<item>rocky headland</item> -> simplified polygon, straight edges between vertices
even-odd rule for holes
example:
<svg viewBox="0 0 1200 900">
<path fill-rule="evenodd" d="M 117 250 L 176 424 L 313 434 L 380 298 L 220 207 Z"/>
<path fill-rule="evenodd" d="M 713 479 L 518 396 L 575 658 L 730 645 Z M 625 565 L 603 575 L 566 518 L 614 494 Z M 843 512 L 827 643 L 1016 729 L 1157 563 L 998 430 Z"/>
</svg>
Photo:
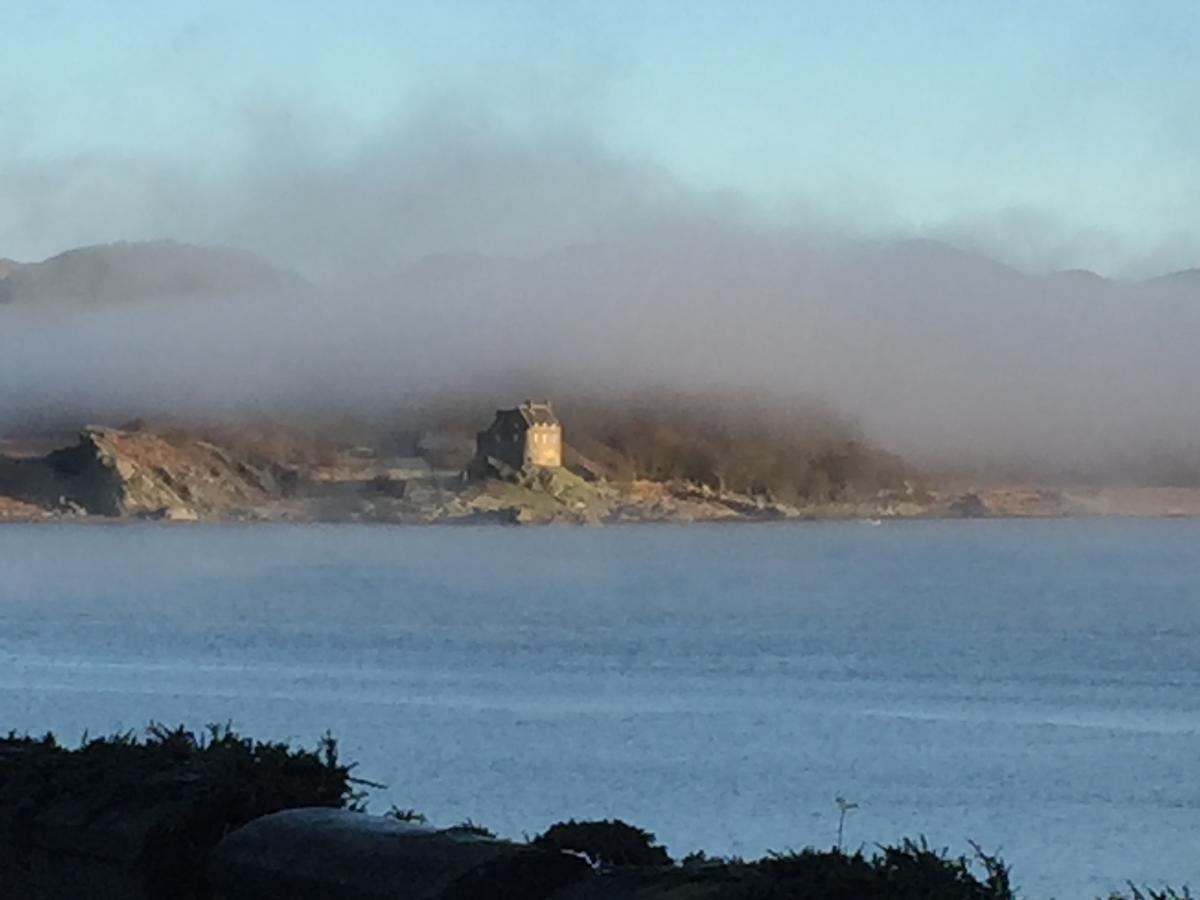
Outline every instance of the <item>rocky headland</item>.
<svg viewBox="0 0 1200 900">
<path fill-rule="evenodd" d="M 124 428 L 85 427 L 70 444 L 45 451 L 35 442 L 10 441 L 0 445 L 0 522 L 68 521 L 73 522 L 167 521 L 362 522 L 409 524 L 582 524 L 792 521 L 810 519 L 862 520 L 873 524 L 902 519 L 1129 515 L 1142 516 L 1200 516 L 1200 491 L 1187 488 L 1065 488 L 959 485 L 928 486 L 908 479 L 893 487 L 810 501 L 785 502 L 768 494 L 725 490 L 682 478 L 605 477 L 602 466 L 573 453 L 565 467 L 494 470 L 473 478 L 461 469 L 438 468 L 422 458 L 390 458 L 356 446 L 310 459 L 303 454 L 270 452 L 260 443 L 218 439 L 187 430 L 136 426 Z"/>
</svg>

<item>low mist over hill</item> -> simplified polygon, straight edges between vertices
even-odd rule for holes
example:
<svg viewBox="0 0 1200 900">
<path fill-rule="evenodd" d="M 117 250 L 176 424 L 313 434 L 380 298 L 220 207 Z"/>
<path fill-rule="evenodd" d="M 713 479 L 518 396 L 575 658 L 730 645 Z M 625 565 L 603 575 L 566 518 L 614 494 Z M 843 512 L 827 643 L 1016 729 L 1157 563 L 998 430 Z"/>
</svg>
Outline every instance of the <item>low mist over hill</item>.
<svg viewBox="0 0 1200 900">
<path fill-rule="evenodd" d="M 834 241 L 797 233 L 694 224 L 525 258 L 467 253 L 432 255 L 409 264 L 384 260 L 317 289 L 248 255 L 168 243 L 87 248 L 18 269 L 1 281 L 0 428 L 11 430 L 141 417 L 184 422 L 357 419 L 395 424 L 449 395 L 467 397 L 481 415 L 526 396 L 587 397 L 606 423 L 652 386 L 673 416 L 689 406 L 684 438 L 650 442 L 695 455 L 684 469 L 712 456 L 730 457 L 730 435 L 753 446 L 756 426 L 741 426 L 721 395 L 770 396 L 775 410 L 818 401 L 864 445 L 881 447 L 926 470 L 1022 479 L 1188 483 L 1200 478 L 1200 422 L 1193 399 L 1200 390 L 1200 366 L 1192 344 L 1200 329 L 1200 289 L 1194 271 L 1133 283 L 1075 271 L 1038 277 L 934 241 Z M 34 312 L 57 301 L 75 304 L 80 314 L 51 320 Z M 614 430 L 635 431 L 632 415 Z M 701 410 L 723 409 L 719 422 Z M 759 468 L 786 464 L 763 458 Z"/>
<path fill-rule="evenodd" d="M 453 346 L 460 327 L 491 336 L 478 357 L 502 368 L 505 349 L 516 366 L 529 357 L 544 361 L 549 372 L 597 372 L 608 382 L 669 383 L 701 397 L 713 384 L 821 398 L 876 442 L 928 468 L 1006 478 L 1190 482 L 1200 476 L 1200 421 L 1191 398 L 1200 388 L 1200 372 L 1191 338 L 1200 332 L 1200 282 L 1186 273 L 1143 281 L 1116 281 L 1092 275 L 1033 275 L 934 241 L 834 243 L 747 231 L 687 233 L 638 243 L 593 245 L 526 260 L 460 255 L 427 258 L 402 273 L 389 289 L 393 297 L 418 297 L 435 315 L 413 317 L 424 346 Z"/>
<path fill-rule="evenodd" d="M 18 265 L 9 260 L 0 260 L 0 304 L 33 304 L 58 303 L 99 306 L 149 300 L 225 297 L 232 295 L 278 295 L 307 288 L 300 276 L 274 267 L 250 253 L 224 248 L 200 247 L 168 241 L 154 241 L 85 247 L 67 251 L 37 264 Z"/>
</svg>

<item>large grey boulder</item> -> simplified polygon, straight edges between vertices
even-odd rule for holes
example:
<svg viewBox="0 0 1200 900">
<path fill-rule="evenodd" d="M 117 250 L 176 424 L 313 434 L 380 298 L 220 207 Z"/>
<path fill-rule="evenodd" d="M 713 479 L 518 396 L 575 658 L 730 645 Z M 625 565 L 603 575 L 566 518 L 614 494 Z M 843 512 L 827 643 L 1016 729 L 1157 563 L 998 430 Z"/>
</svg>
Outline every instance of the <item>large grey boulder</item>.
<svg viewBox="0 0 1200 900">
<path fill-rule="evenodd" d="M 439 830 L 344 810 L 308 808 L 281 812 L 258 819 L 231 833 L 217 846 L 210 861 L 209 876 L 217 900 L 485 900 L 543 900 L 573 882 L 590 877 L 592 871 L 586 861 L 572 855 L 484 837 L 461 829 Z"/>
</svg>

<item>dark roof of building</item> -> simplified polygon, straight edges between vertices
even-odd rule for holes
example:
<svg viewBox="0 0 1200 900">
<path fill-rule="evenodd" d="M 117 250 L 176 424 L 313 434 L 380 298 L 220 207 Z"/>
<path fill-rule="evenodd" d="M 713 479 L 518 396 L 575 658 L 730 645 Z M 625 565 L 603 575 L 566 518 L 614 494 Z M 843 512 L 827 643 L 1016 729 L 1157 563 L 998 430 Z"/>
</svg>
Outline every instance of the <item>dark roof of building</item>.
<svg viewBox="0 0 1200 900">
<path fill-rule="evenodd" d="M 527 401 L 514 408 L 497 410 L 495 418 L 488 430 L 505 427 L 505 423 L 512 423 L 525 428 L 536 426 L 561 426 L 560 422 L 554 413 L 550 403 Z"/>
<path fill-rule="evenodd" d="M 550 402 L 537 402 L 527 401 L 517 407 L 517 411 L 528 425 L 560 425 L 559 421 L 554 413 Z"/>
</svg>

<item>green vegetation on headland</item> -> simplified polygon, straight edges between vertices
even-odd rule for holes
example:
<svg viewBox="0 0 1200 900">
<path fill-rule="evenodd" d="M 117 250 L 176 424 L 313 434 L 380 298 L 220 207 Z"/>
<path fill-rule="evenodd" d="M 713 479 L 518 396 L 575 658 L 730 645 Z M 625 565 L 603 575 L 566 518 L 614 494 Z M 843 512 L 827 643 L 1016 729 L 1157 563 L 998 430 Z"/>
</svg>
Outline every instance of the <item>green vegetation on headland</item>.
<svg viewBox="0 0 1200 900">
<path fill-rule="evenodd" d="M 86 740 L 76 749 L 63 748 L 53 737 L 0 739 L 0 897 L 20 896 L 21 885 L 53 882 L 53 869 L 111 865 L 135 895 L 163 900 L 218 897 L 208 879 L 215 847 L 241 827 L 280 811 L 317 807 L 354 812 L 368 837 L 377 840 L 385 820 L 401 821 L 393 839 L 424 841 L 437 865 L 451 866 L 455 847 L 496 838 L 473 821 L 440 831 L 427 827 L 419 812 L 394 809 L 381 821 L 365 814 L 363 786 L 378 787 L 352 777 L 353 767 L 340 761 L 335 741 L 326 735 L 315 752 L 245 739 L 226 728 L 213 728 L 205 735 L 154 726 L 142 740 L 129 734 Z M 644 900 L 1016 900 L 1007 863 L 973 845 L 971 856 L 956 856 L 910 839 L 869 852 L 814 848 L 770 854 L 756 861 L 708 857 L 700 851 L 674 861 L 649 832 L 620 821 L 559 822 L 525 843 L 500 841 L 468 873 L 428 899 L 497 896 L 483 887 L 548 866 L 544 891 L 502 895 L 511 898 L 640 898 Z M 1142 891 L 1130 886 L 1132 900 L 1185 900 L 1187 890 Z M 288 844 L 307 841 L 302 821 L 274 833 Z M 565 854 L 589 863 L 573 875 L 551 861 Z M 326 847 L 319 852 L 335 857 L 342 850 Z M 343 865 L 335 858 L 325 861 L 334 871 Z"/>
</svg>

